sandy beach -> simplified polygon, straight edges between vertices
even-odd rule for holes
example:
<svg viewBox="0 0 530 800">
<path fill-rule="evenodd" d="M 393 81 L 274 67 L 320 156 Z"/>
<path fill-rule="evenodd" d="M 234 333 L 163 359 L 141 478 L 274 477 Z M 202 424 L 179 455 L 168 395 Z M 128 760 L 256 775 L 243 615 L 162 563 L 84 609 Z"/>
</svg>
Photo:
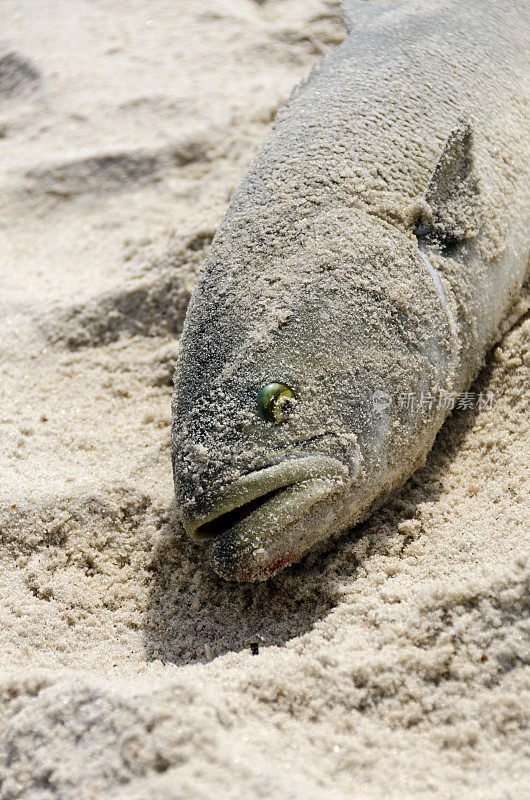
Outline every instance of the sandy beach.
<svg viewBox="0 0 530 800">
<path fill-rule="evenodd" d="M 176 521 L 170 455 L 172 375 L 188 298 L 217 225 L 281 103 L 324 53 L 344 39 L 344 26 L 335 0 L 75 0 L 2 0 L 0 41 L 0 800 L 146 800 L 150 798 L 279 798 L 379 800 L 522 800 L 530 795 L 530 602 L 530 437 L 528 380 L 530 328 L 525 291 L 511 327 L 491 353 L 471 392 L 489 399 L 451 413 L 425 465 L 398 496 L 363 524 L 265 583 L 242 586 L 219 579 Z"/>
</svg>

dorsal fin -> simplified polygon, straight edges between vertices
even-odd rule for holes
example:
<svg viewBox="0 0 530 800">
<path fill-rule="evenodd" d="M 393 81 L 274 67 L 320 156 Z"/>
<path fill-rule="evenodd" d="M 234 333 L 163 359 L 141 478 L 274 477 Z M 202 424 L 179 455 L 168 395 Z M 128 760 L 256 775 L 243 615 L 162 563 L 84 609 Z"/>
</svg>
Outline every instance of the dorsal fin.
<svg viewBox="0 0 530 800">
<path fill-rule="evenodd" d="M 427 208 L 417 223 L 415 232 L 417 236 L 446 249 L 453 247 L 476 236 L 480 226 L 480 211 L 479 192 L 476 175 L 474 171 L 473 148 L 473 132 L 469 120 L 463 119 L 448 137 L 439 160 L 434 170 L 425 194 Z"/>
</svg>

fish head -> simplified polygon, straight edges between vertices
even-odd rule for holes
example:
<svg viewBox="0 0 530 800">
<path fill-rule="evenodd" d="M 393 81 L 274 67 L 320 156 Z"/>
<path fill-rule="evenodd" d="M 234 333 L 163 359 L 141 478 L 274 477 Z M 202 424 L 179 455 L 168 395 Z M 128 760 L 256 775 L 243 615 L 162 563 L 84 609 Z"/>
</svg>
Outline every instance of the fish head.
<svg viewBox="0 0 530 800">
<path fill-rule="evenodd" d="M 234 316 L 234 305 L 207 309 L 201 302 L 199 316 L 206 312 L 208 332 L 195 336 L 194 309 L 182 345 L 174 395 L 173 456 L 175 484 L 183 523 L 190 536 L 209 542 L 215 570 L 224 577 L 242 580 L 263 579 L 300 557 L 311 544 L 326 537 L 335 525 L 332 510 L 337 499 L 356 476 L 361 460 L 356 438 L 338 414 L 337 393 L 341 391 L 327 376 L 333 356 L 325 339 L 322 308 L 313 308 L 301 296 L 288 312 L 275 319 L 270 307 L 239 340 L 239 346 L 232 347 L 230 318 Z"/>
<path fill-rule="evenodd" d="M 226 579 L 261 581 L 296 560 L 317 543 L 339 530 L 365 462 L 372 463 L 385 449 L 387 436 L 391 436 L 392 418 L 373 414 L 373 396 L 392 363 L 394 332 L 391 319 L 373 321 L 374 312 L 382 303 L 367 302 L 367 288 L 352 284 L 352 260 L 362 258 L 375 270 L 389 256 L 367 221 L 374 245 L 368 249 L 361 230 L 357 244 L 340 240 L 341 226 L 329 221 L 319 235 L 280 254 L 266 252 L 261 259 L 255 248 L 241 246 L 247 228 L 217 237 L 189 307 L 176 368 L 172 436 L 174 480 L 184 528 L 192 537 L 207 542 L 215 570 Z"/>
</svg>

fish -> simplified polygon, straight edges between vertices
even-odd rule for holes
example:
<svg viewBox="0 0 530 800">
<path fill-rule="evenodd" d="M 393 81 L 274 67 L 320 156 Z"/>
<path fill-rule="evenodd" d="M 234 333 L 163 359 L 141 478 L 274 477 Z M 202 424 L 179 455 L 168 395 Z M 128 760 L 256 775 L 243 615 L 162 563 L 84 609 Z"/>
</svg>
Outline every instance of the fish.
<svg viewBox="0 0 530 800">
<path fill-rule="evenodd" d="M 184 530 L 204 547 L 215 573 L 229 581 L 264 581 L 326 541 L 356 526 L 397 492 L 424 462 L 451 407 L 451 398 L 466 394 L 497 339 L 528 275 L 530 248 L 530 100 L 529 96 L 530 4 L 525 0 L 387 0 L 343 2 L 348 35 L 296 88 L 281 109 L 236 192 L 216 233 L 188 307 L 175 372 L 172 405 L 172 457 L 176 502 Z"/>
</svg>

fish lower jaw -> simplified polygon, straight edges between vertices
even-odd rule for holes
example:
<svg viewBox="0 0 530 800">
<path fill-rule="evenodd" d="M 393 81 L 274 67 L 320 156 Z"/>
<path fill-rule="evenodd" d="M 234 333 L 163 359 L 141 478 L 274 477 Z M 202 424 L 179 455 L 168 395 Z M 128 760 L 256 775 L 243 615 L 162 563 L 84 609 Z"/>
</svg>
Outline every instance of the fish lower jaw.
<svg viewBox="0 0 530 800">
<path fill-rule="evenodd" d="M 327 477 L 311 479 L 294 484 L 271 493 L 259 506 L 234 526 L 229 528 L 212 542 L 210 554 L 213 567 L 218 574 L 228 580 L 247 581 L 264 580 L 298 559 L 312 546 L 315 527 L 309 522 L 314 507 L 334 494 L 344 485 L 339 480 Z M 323 527 L 319 526 L 320 534 L 317 538 L 322 538 Z"/>
<path fill-rule="evenodd" d="M 296 522 L 312 518 L 312 507 L 350 485 L 352 478 L 346 466 L 337 459 L 321 454 L 311 454 L 306 457 L 291 459 L 244 476 L 215 497 L 211 498 L 206 511 L 199 517 L 184 516 L 185 527 L 192 537 L 209 543 L 211 559 L 216 572 L 225 579 L 245 581 L 263 580 L 299 558 L 317 540 L 325 535 L 316 531 L 317 525 L 309 523 L 306 530 Z"/>
</svg>

